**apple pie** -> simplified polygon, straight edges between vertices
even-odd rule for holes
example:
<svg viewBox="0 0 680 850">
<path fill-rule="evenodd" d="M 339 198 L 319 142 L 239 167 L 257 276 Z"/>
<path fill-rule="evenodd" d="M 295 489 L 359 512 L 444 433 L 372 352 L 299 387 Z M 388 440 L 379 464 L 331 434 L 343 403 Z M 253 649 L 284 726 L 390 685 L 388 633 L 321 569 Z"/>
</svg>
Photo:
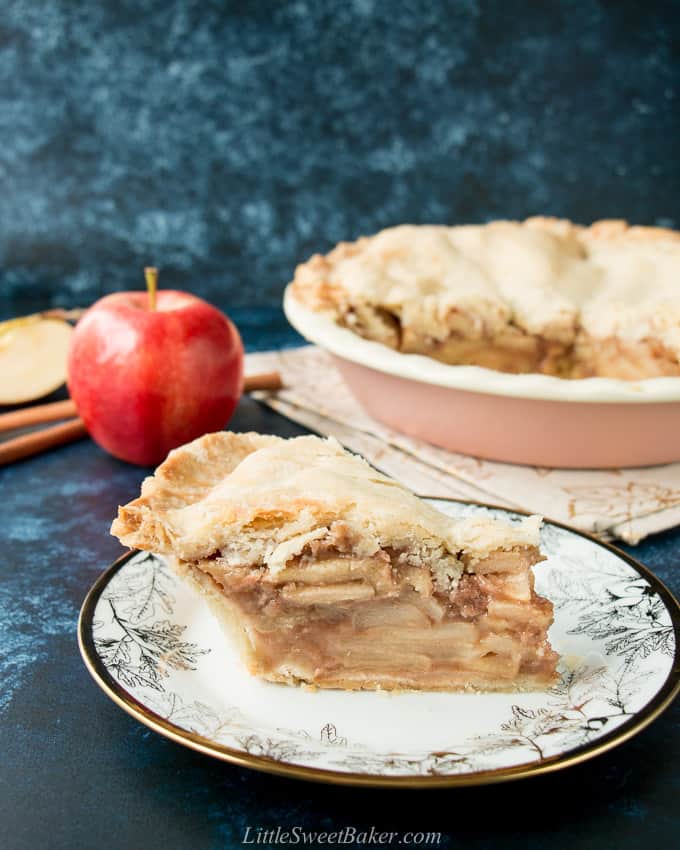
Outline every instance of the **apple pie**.
<svg viewBox="0 0 680 850">
<path fill-rule="evenodd" d="M 349 689 L 507 690 L 544 688 L 554 682 L 557 657 L 546 634 L 554 616 L 551 603 L 535 593 L 532 566 L 542 559 L 538 546 L 540 518 L 533 516 L 513 524 L 480 517 L 457 519 L 446 516 L 329 439 L 307 436 L 287 440 L 270 435 L 222 433 L 209 434 L 174 451 L 143 485 L 141 497 L 121 508 L 111 530 L 125 545 L 165 555 L 176 570 L 199 588 L 236 642 L 250 671 L 270 681 Z"/>
<path fill-rule="evenodd" d="M 680 233 L 668 229 L 630 226 L 625 221 L 601 221 L 587 227 L 552 218 L 537 217 L 521 222 L 499 221 L 484 225 L 454 226 L 397 226 L 352 243 L 341 243 L 326 256 L 316 255 L 297 268 L 290 293 L 307 308 L 330 315 L 339 325 L 400 352 L 423 354 L 449 364 L 471 364 L 510 373 L 541 373 L 566 378 L 605 377 L 632 379 L 680 375 Z"/>
</svg>

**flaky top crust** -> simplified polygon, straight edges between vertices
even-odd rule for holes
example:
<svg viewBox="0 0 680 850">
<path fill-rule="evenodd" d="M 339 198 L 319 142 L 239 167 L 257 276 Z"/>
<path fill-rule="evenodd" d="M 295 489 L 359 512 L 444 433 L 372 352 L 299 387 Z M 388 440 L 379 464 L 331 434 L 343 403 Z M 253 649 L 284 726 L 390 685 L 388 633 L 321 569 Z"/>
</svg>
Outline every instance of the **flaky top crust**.
<svg viewBox="0 0 680 850">
<path fill-rule="evenodd" d="M 317 539 L 333 522 L 342 521 L 355 536 L 358 555 L 372 555 L 379 546 L 401 548 L 417 545 L 422 549 L 458 555 L 464 552 L 472 562 L 495 550 L 538 546 L 540 517 L 530 517 L 516 525 L 483 518 L 455 519 L 445 516 L 394 481 L 376 471 L 362 459 L 345 451 L 336 440 L 307 436 L 287 440 L 272 436 L 223 432 L 206 435 L 170 453 L 166 461 L 143 483 L 141 496 L 120 509 L 110 531 L 127 546 L 171 555 L 192 562 L 220 553 L 240 558 L 240 562 L 265 563 L 274 571 L 312 539 Z"/>
<path fill-rule="evenodd" d="M 570 344 L 580 332 L 599 339 L 618 337 L 632 341 L 656 338 L 672 351 L 680 353 L 680 232 L 663 228 L 631 226 L 621 220 L 603 220 L 586 227 L 561 219 L 535 216 L 523 222 L 498 221 L 488 224 L 450 227 L 430 225 L 400 225 L 351 243 L 341 243 L 326 256 L 316 255 L 297 268 L 291 289 L 294 296 L 307 307 L 339 317 L 348 310 L 368 305 L 397 314 L 403 327 L 437 340 L 449 335 L 451 312 L 466 313 L 478 323 L 480 333 L 493 335 L 512 325 L 544 338 Z"/>
</svg>

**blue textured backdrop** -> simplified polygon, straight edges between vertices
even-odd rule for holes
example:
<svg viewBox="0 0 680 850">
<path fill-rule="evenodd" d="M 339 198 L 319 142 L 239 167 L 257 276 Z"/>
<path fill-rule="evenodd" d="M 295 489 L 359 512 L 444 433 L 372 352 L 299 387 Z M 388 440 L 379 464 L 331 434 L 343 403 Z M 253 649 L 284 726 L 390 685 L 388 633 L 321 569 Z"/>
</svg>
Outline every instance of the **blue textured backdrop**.
<svg viewBox="0 0 680 850">
<path fill-rule="evenodd" d="M 9 0 L 0 19 L 0 315 L 51 304 L 84 305 L 108 290 L 140 287 L 142 265 L 154 262 L 163 269 L 163 285 L 190 288 L 224 306 L 274 306 L 296 263 L 336 242 L 403 221 L 461 222 L 548 212 L 586 221 L 601 216 L 623 216 L 640 223 L 680 224 L 679 108 L 678 5 L 674 3 L 523 2 L 402 2 L 398 0 L 345 0 L 280 3 L 146 0 L 79 4 L 58 0 Z"/>
</svg>

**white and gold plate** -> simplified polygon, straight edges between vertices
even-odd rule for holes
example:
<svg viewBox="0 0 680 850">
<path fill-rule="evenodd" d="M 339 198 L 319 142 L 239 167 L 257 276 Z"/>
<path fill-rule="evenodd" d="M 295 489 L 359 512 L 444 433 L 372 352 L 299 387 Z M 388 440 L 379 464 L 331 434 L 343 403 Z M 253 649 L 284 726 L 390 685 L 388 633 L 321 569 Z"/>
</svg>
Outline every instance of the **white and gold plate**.
<svg viewBox="0 0 680 850">
<path fill-rule="evenodd" d="M 541 547 L 548 559 L 535 567 L 537 592 L 554 602 L 555 618 L 549 638 L 561 657 L 559 683 L 547 691 L 530 693 L 404 693 L 315 691 L 264 682 L 246 673 L 199 593 L 175 576 L 160 557 L 138 552 L 125 555 L 109 568 L 94 585 L 81 608 L 78 642 L 86 665 L 98 684 L 116 703 L 141 722 L 168 738 L 220 759 L 261 770 L 318 781 L 377 786 L 452 786 L 497 782 L 559 769 L 610 749 L 643 729 L 669 705 L 680 689 L 680 608 L 670 592 L 645 568 L 624 553 L 589 536 L 555 523 L 543 524 Z M 502 509 L 433 498 L 428 501 L 447 514 L 458 516 L 483 512 L 508 520 L 519 515 Z"/>
</svg>

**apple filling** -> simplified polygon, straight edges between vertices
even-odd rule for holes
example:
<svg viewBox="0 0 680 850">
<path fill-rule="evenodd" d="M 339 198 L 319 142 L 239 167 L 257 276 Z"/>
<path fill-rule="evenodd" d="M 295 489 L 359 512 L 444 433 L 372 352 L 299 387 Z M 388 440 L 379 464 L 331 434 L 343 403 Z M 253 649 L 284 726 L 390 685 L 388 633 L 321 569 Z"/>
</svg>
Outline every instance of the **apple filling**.
<svg viewBox="0 0 680 850">
<path fill-rule="evenodd" d="M 409 689 L 506 689 L 543 687 L 554 680 L 557 657 L 549 645 L 546 632 L 552 621 L 552 604 L 536 594 L 531 566 L 542 558 L 535 547 L 495 551 L 478 560 L 423 548 L 380 548 L 369 556 L 362 552 L 343 523 L 334 523 L 325 536 L 312 540 L 277 571 L 259 564 L 235 563 L 233 553 L 217 553 L 199 562 L 174 562 L 179 571 L 193 579 L 240 642 L 250 671 L 272 681 L 302 681 L 319 687 Z"/>
<path fill-rule="evenodd" d="M 575 341 L 568 343 L 529 333 L 513 325 L 492 335 L 485 332 L 480 322 L 460 311 L 453 311 L 447 319 L 448 334 L 440 339 L 402 324 L 398 316 L 382 308 L 366 305 L 349 308 L 337 318 L 339 322 L 365 338 L 380 342 L 402 353 L 421 354 L 451 365 L 474 365 L 513 374 L 539 373 L 566 378 L 606 377 L 627 380 L 680 375 L 679 358 L 657 340 L 626 341 L 616 338 L 595 339 L 580 331 L 575 333 Z"/>
<path fill-rule="evenodd" d="M 565 343 L 529 333 L 513 325 L 507 325 L 505 329 L 493 335 L 486 332 L 481 322 L 473 316 L 455 309 L 446 318 L 447 334 L 439 339 L 403 324 L 399 316 L 382 308 L 364 304 L 349 307 L 339 314 L 339 323 L 368 339 L 380 342 L 402 353 L 421 354 L 451 365 L 474 365 L 510 373 L 526 373 L 535 372 L 568 377 L 571 346 Z"/>
<path fill-rule="evenodd" d="M 411 335 L 405 335 L 405 341 L 400 350 L 405 353 L 419 353 L 448 364 L 459 365 L 475 365 L 504 372 L 518 374 L 536 372 L 558 376 L 562 376 L 566 369 L 565 362 L 569 347 L 561 343 L 525 333 L 518 329 L 510 328 L 508 330 L 493 337 L 484 337 L 480 339 L 470 339 L 455 333 L 441 342 L 428 339 L 411 339 Z"/>
</svg>

